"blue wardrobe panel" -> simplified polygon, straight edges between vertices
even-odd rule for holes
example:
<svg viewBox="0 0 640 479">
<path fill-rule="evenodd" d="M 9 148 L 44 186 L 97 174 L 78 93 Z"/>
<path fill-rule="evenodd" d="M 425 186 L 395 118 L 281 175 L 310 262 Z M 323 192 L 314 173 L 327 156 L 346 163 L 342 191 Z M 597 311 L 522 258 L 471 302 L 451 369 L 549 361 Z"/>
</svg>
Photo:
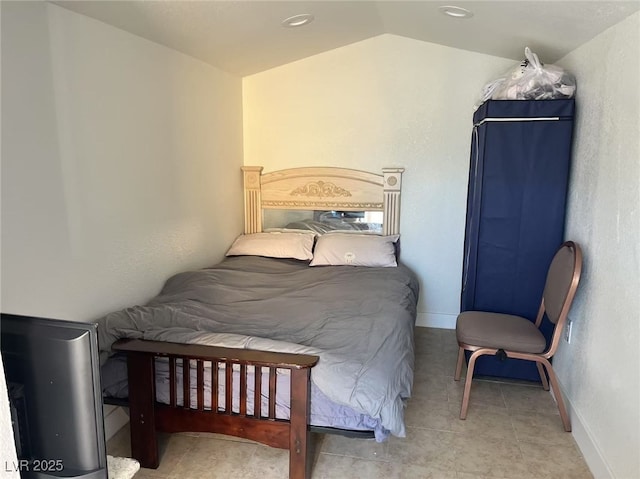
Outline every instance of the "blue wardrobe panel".
<svg viewBox="0 0 640 479">
<path fill-rule="evenodd" d="M 522 101 L 490 101 L 481 105 L 474 115 L 467 207 L 461 310 L 482 310 L 519 315 L 534 320 L 538 310 L 547 270 L 553 256 L 563 240 L 565 209 L 570 163 L 575 100 Z M 499 361 L 495 358 L 483 357 L 476 364 L 477 374 L 540 380 L 534 364 L 515 360 Z M 547 323 L 542 330 L 549 340 L 551 328 Z"/>
</svg>

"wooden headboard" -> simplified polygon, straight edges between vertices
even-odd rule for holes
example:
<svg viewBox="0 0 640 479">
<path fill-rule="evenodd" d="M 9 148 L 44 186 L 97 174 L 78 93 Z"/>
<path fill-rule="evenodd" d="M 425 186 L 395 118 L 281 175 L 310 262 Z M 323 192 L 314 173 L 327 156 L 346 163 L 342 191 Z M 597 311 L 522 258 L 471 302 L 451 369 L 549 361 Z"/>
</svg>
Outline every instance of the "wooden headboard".
<svg viewBox="0 0 640 479">
<path fill-rule="evenodd" d="M 262 209 L 363 211 L 383 211 L 383 234 L 398 234 L 400 226 L 400 202 L 403 168 L 383 168 L 381 174 L 335 167 L 308 167 L 287 169 L 262 174 L 263 167 L 257 166 L 242 166 L 244 178 L 244 206 L 245 234 L 261 232 L 263 227 Z"/>
</svg>

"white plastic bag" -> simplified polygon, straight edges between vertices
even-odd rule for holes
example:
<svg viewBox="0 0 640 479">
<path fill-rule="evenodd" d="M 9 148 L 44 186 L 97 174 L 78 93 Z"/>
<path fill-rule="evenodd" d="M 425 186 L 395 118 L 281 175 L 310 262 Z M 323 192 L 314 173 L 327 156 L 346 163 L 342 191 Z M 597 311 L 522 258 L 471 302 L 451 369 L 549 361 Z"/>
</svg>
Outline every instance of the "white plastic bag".
<svg viewBox="0 0 640 479">
<path fill-rule="evenodd" d="M 576 87 L 575 77 L 556 65 L 543 65 L 539 60 L 538 56 L 527 47 L 525 51 L 526 59 L 501 77 L 487 84 L 482 91 L 480 99 L 475 108 L 488 99 L 501 100 L 532 100 L 565 99 L 571 98 L 575 95 Z"/>
</svg>

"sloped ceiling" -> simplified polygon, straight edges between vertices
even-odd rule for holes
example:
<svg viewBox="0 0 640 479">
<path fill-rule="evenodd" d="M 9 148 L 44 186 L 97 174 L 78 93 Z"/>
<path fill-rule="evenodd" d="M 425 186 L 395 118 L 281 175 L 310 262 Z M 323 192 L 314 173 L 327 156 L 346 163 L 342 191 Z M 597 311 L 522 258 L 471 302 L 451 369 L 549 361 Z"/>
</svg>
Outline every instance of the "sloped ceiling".
<svg viewBox="0 0 640 479">
<path fill-rule="evenodd" d="M 177 0 L 121 1 L 65 1 L 53 3 L 187 54 L 238 76 L 245 76 L 381 34 L 387 33 L 517 60 L 523 59 L 524 46 L 529 46 L 543 62 L 552 63 L 606 29 L 640 9 L 640 0 L 596 1 L 374 1 L 184 1 Z M 305 27 L 285 28 L 280 25 L 283 19 L 300 13 L 311 13 L 316 19 Z M 451 4 L 471 10 L 474 17 L 464 19 L 447 17 L 438 11 L 438 7 Z"/>
</svg>

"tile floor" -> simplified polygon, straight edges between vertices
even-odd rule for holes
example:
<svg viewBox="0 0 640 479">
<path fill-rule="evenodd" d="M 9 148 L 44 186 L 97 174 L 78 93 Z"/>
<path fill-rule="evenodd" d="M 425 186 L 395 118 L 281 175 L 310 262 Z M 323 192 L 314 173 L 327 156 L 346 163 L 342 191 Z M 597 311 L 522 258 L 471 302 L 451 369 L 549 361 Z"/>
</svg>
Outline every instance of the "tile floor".
<svg viewBox="0 0 640 479">
<path fill-rule="evenodd" d="M 497 478 L 528 479 L 587 479 L 592 477 L 570 433 L 564 432 L 555 404 L 550 394 L 538 386 L 506 382 L 474 381 L 467 420 L 461 421 L 458 417 L 463 384 L 453 380 L 457 351 L 454 330 L 416 328 L 416 363 L 413 395 L 406 410 L 407 438 L 391 438 L 388 442 L 379 444 L 372 440 L 352 439 L 331 435 L 316 435 L 317 450 L 312 479 L 412 479 L 474 479 Z M 211 434 L 185 434 L 161 435 L 161 464 L 157 470 L 141 469 L 134 479 L 241 479 L 246 478 L 267 479 L 288 477 L 288 452 L 235 438 Z M 126 426 L 108 442 L 108 454 L 123 456 L 130 455 L 129 430 Z"/>
</svg>

